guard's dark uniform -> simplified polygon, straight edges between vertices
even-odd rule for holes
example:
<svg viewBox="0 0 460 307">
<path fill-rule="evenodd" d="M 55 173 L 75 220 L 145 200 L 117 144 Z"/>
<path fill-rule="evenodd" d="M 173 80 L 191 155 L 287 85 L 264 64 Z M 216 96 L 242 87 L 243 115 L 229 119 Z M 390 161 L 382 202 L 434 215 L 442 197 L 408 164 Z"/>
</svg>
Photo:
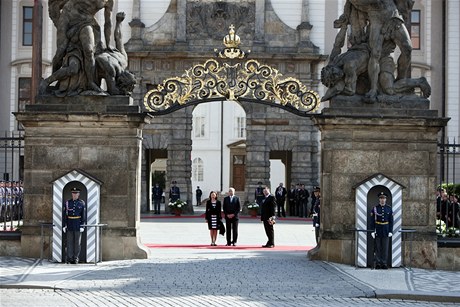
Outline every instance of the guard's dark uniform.
<svg viewBox="0 0 460 307">
<path fill-rule="evenodd" d="M 178 182 L 174 181 L 172 182 L 173 186 L 170 189 L 169 194 L 170 202 L 174 202 L 179 199 L 180 199 L 180 191 L 179 187 L 178 187 L 174 185 Z"/>
<path fill-rule="evenodd" d="M 255 189 L 255 193 L 254 195 L 256 203 L 260 206 L 265 198 L 264 194 L 263 193 L 263 187 L 260 186 Z"/>
<path fill-rule="evenodd" d="M 319 241 L 320 227 L 320 216 L 321 198 L 319 194 L 317 195 L 319 196 L 315 196 L 315 202 L 312 207 L 313 225 L 313 226 L 315 229 L 315 233 L 316 243 L 320 242 Z M 315 191 L 320 192 L 320 188 L 319 187 L 315 187 Z"/>
<path fill-rule="evenodd" d="M 154 213 L 156 214 L 160 214 L 160 210 L 161 202 L 163 194 L 163 190 L 160 186 L 156 184 L 152 189 L 152 193 L 154 206 Z"/>
<path fill-rule="evenodd" d="M 72 263 L 78 263 L 81 246 L 81 234 L 80 229 L 82 224 L 85 224 L 86 220 L 86 206 L 84 201 L 80 199 L 75 200 L 71 199 L 66 201 L 64 205 L 63 216 L 63 229 L 66 229 L 67 243 L 67 262 Z M 76 189 L 71 192 L 74 193 L 80 193 Z"/>
<path fill-rule="evenodd" d="M 262 182 L 258 182 L 258 186 L 259 184 L 258 188 L 257 186 L 254 193 L 255 201 L 259 206 L 257 214 L 260 215 L 261 210 L 261 206 L 265 197 L 263 193 L 263 189 L 265 189 L 261 186 L 262 184 Z"/>
<path fill-rule="evenodd" d="M 371 230 L 374 230 L 375 235 L 376 261 L 376 267 L 377 269 L 381 268 L 385 269 L 387 268 L 387 264 L 389 241 L 393 231 L 393 215 L 392 208 L 385 204 L 383 205 L 379 204 L 370 211 Z M 387 196 L 383 192 L 379 194 L 379 198 Z"/>
</svg>

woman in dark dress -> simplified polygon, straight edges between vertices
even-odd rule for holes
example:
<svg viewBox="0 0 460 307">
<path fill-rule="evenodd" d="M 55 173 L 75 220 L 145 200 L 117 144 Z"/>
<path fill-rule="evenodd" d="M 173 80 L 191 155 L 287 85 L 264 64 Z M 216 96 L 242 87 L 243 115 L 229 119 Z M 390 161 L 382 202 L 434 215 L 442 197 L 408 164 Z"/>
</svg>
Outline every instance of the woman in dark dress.
<svg viewBox="0 0 460 307">
<path fill-rule="evenodd" d="M 211 246 L 216 246 L 216 241 L 219 228 L 221 221 L 221 202 L 217 198 L 217 192 L 211 191 L 209 195 L 209 199 L 206 203 L 206 208 L 205 219 L 208 224 L 208 228 L 210 231 L 211 242 Z"/>
</svg>

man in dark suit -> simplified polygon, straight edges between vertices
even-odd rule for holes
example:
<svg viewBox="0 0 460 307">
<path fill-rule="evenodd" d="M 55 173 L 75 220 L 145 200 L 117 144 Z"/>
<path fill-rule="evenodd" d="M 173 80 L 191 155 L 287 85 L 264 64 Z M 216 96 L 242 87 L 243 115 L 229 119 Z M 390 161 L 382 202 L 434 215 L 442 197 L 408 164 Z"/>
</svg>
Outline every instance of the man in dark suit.
<svg viewBox="0 0 460 307">
<path fill-rule="evenodd" d="M 238 235 L 239 211 L 240 213 L 241 207 L 239 197 L 235 196 L 235 188 L 231 187 L 228 192 L 229 195 L 224 198 L 223 205 L 223 209 L 225 217 L 226 223 L 227 234 L 226 235 L 227 242 L 226 247 L 231 245 L 235 246 L 237 241 Z"/>
<path fill-rule="evenodd" d="M 287 194 L 289 202 L 289 215 L 291 216 L 295 216 L 296 206 L 296 189 L 294 184 L 291 184 L 291 189 L 287 191 L 289 192 Z"/>
<path fill-rule="evenodd" d="M 276 189 L 275 194 L 277 205 L 277 216 L 281 218 L 281 213 L 284 218 L 285 217 L 286 217 L 285 209 L 284 207 L 287 191 L 285 187 L 284 189 L 283 183 L 280 183 L 278 187 Z"/>
<path fill-rule="evenodd" d="M 201 205 L 202 191 L 199 186 L 197 186 L 196 193 L 196 206 L 200 206 Z"/>
<path fill-rule="evenodd" d="M 300 185 L 300 189 L 298 192 L 298 197 L 299 203 L 298 207 L 299 209 L 298 213 L 299 213 L 298 217 L 308 217 L 309 215 L 308 200 L 309 196 L 309 192 L 305 189 L 305 185 L 303 184 Z"/>
<path fill-rule="evenodd" d="M 270 189 L 266 186 L 263 191 L 265 197 L 262 202 L 261 213 L 261 220 L 263 223 L 264 227 L 268 240 L 266 244 L 261 247 L 268 248 L 274 248 L 274 229 L 273 224 L 274 226 L 275 215 L 276 201 L 274 196 L 270 194 Z"/>
</svg>

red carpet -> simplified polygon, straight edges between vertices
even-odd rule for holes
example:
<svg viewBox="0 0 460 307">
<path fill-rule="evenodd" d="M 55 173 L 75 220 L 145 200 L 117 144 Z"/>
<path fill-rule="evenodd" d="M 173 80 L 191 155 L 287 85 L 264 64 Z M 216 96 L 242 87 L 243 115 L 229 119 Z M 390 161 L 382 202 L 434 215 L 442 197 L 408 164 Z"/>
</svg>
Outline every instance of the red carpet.
<svg viewBox="0 0 460 307">
<path fill-rule="evenodd" d="M 200 218 L 204 219 L 205 218 L 205 214 L 197 215 L 180 215 L 182 216 L 167 215 L 141 214 L 141 219 L 169 219 L 174 218 L 172 219 L 178 218 L 176 219 L 187 218 Z M 277 218 L 277 220 L 282 221 L 284 220 L 289 221 L 305 221 L 310 222 L 313 220 L 310 218 L 288 217 L 284 218 Z M 260 217 L 240 216 L 240 219 L 259 220 L 260 220 Z"/>
<path fill-rule="evenodd" d="M 228 246 L 222 245 L 215 246 L 196 244 L 159 244 L 149 243 L 144 245 L 151 249 L 158 248 L 180 248 L 203 249 L 207 249 L 240 250 L 259 250 L 282 251 L 307 251 L 315 247 L 312 246 L 276 246 L 273 248 L 262 248 L 261 246 L 247 245 Z"/>
</svg>

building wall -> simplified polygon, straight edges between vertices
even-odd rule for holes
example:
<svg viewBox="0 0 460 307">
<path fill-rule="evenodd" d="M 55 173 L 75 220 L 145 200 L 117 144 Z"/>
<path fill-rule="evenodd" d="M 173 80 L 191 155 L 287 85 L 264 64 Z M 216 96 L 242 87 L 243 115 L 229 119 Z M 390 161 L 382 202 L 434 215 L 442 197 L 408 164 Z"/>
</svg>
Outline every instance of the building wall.
<svg viewBox="0 0 460 307">
<path fill-rule="evenodd" d="M 457 142 L 460 135 L 460 128 L 459 124 L 460 110 L 459 106 L 460 102 L 460 30 L 460 2 L 452 0 L 447 1 L 447 31 L 448 35 L 446 53 L 447 53 L 446 82 L 447 116 L 452 117 L 447 127 L 447 136 L 451 138 L 456 138 Z"/>
<path fill-rule="evenodd" d="M 230 185 L 230 166 L 231 166 L 229 145 L 242 139 L 235 137 L 235 119 L 240 116 L 245 116 L 244 110 L 236 103 L 232 101 L 222 101 L 223 112 L 221 112 L 221 102 L 215 102 L 197 105 L 193 113 L 195 117 L 198 113 L 206 118 L 206 134 L 204 138 L 195 138 L 192 128 L 192 151 L 191 158 L 193 162 L 195 158 L 201 158 L 204 164 L 204 168 L 203 181 L 196 181 L 192 179 L 192 187 L 200 186 L 204 194 L 203 198 L 207 197 L 210 190 L 227 192 Z M 221 118 L 223 115 L 222 154 L 222 162 L 221 161 Z M 222 183 L 220 179 L 221 167 L 221 162 L 222 164 Z M 195 199 L 195 194 L 193 190 L 193 199 Z"/>
<path fill-rule="evenodd" d="M 11 74 L 12 72 L 10 67 L 11 59 L 12 45 L 11 47 L 13 37 L 12 32 L 13 23 L 11 14 L 13 5 L 12 1 L 0 1 L 0 27 L 1 25 L 0 34 L 0 41 L 2 42 L 0 45 L 0 71 L 3 71 L 0 75 L 0 131 L 10 131 L 10 116 L 11 111 L 9 102 L 11 97 L 16 92 L 12 89 Z"/>
</svg>

